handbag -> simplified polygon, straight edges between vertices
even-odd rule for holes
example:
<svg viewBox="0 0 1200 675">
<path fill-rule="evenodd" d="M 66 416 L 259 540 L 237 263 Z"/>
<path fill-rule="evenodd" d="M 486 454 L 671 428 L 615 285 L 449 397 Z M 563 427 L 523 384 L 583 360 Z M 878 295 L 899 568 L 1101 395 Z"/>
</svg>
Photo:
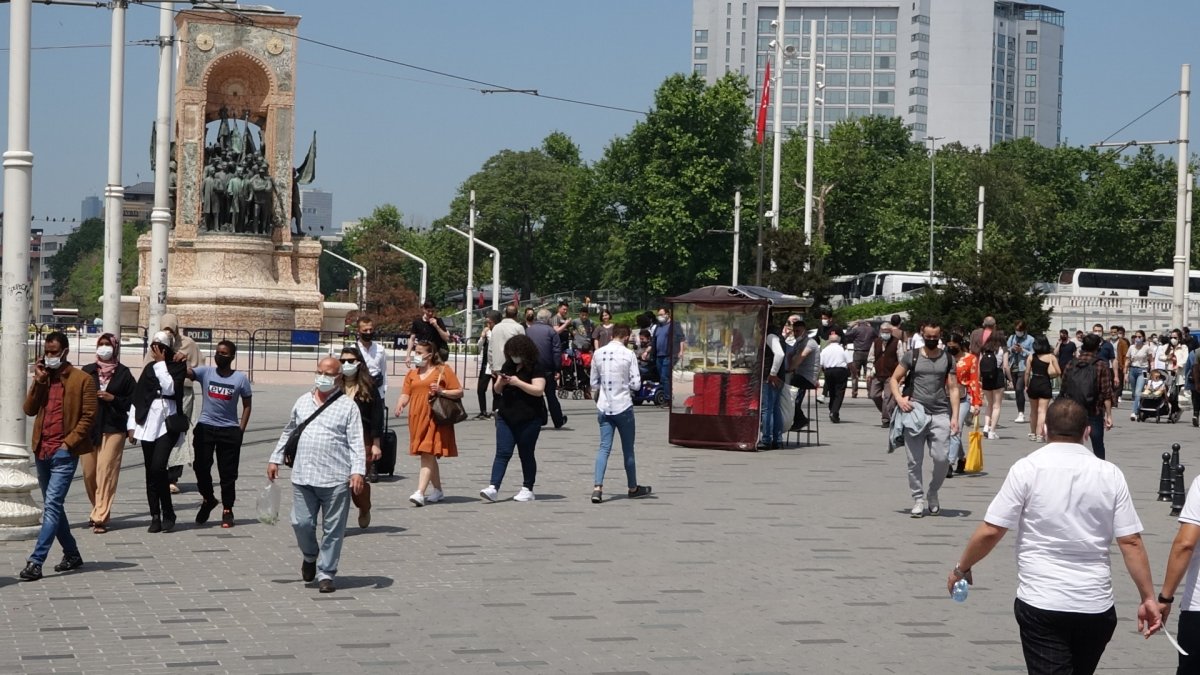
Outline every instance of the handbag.
<svg viewBox="0 0 1200 675">
<path fill-rule="evenodd" d="M 165 425 L 168 432 L 178 434 L 186 433 L 190 427 L 190 420 L 188 416 L 182 412 L 177 409 L 177 413 L 168 415 L 165 420 Z M 166 397 L 160 395 L 160 400 L 167 401 Z"/>
<path fill-rule="evenodd" d="M 286 466 L 293 467 L 301 435 L 307 425 L 317 417 L 330 405 L 342 395 L 342 391 L 338 390 L 314 412 L 293 430 L 285 443 L 283 451 L 283 462 Z"/>
<path fill-rule="evenodd" d="M 980 415 L 976 414 L 973 430 L 968 435 L 968 447 L 965 465 L 965 473 L 979 473 L 983 471 L 983 434 L 980 430 L 980 426 L 979 421 Z"/>
<path fill-rule="evenodd" d="M 468 416 L 461 399 L 452 399 L 439 394 L 431 394 L 429 402 L 432 416 L 436 424 L 442 426 L 456 424 L 466 420 Z M 440 389 L 444 367 L 440 370 L 437 383 Z"/>
</svg>

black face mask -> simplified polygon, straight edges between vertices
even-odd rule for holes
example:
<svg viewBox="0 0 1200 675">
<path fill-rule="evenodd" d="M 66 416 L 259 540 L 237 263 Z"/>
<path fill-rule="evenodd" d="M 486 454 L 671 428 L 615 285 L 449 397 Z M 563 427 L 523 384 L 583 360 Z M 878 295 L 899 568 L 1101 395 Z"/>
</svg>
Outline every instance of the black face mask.
<svg viewBox="0 0 1200 675">
<path fill-rule="evenodd" d="M 365 342 L 369 342 L 373 340 L 374 334 L 373 332 L 363 332 L 359 334 L 360 339 Z"/>
<path fill-rule="evenodd" d="M 233 356 L 217 354 L 214 357 L 214 361 L 218 368 L 224 369 L 229 368 L 232 364 L 234 359 Z"/>
<path fill-rule="evenodd" d="M 950 355 L 955 356 L 959 355 L 962 350 L 958 347 L 948 347 L 947 350 Z"/>
<path fill-rule="evenodd" d="M 938 348 L 939 343 L 939 339 L 936 338 L 932 339 L 928 338 L 924 338 L 924 342 L 925 348 L 933 350 Z"/>
</svg>

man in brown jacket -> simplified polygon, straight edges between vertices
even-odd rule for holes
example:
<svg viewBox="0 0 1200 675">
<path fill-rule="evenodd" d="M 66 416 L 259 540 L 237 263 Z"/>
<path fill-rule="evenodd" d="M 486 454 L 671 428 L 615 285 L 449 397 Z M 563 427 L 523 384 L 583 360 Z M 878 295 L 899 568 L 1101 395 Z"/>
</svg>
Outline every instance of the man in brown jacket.
<svg viewBox="0 0 1200 675">
<path fill-rule="evenodd" d="M 903 351 L 901 333 L 893 324 L 886 322 L 879 327 L 879 337 L 875 338 L 873 345 L 874 374 L 868 383 L 868 394 L 881 414 L 883 427 L 888 427 L 896 405 L 887 382 L 892 376 L 899 363 L 899 359 Z"/>
<path fill-rule="evenodd" d="M 44 503 L 43 521 L 35 547 L 20 575 L 23 581 L 36 581 L 42 577 L 42 568 L 54 539 L 58 540 L 64 552 L 64 559 L 54 568 L 57 573 L 78 569 L 83 563 L 77 544 L 70 531 L 64 505 L 80 456 L 93 451 L 91 431 L 97 412 L 97 391 L 94 379 L 68 362 L 69 343 L 66 334 L 54 332 L 46 336 L 42 358 L 36 363 L 34 378 L 23 406 L 25 416 L 35 416 L 32 440 L 32 447 Z"/>
</svg>

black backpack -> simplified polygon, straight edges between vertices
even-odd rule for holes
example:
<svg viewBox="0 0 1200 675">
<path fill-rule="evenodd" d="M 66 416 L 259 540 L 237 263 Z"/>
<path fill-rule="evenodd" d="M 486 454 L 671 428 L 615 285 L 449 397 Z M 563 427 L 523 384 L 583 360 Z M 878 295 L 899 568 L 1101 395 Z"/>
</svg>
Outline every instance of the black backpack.
<svg viewBox="0 0 1200 675">
<path fill-rule="evenodd" d="M 979 367 L 982 378 L 986 381 L 991 381 L 999 369 L 998 359 L 996 353 L 991 350 L 982 350 L 980 356 L 980 363 Z"/>
<path fill-rule="evenodd" d="M 1059 396 L 1060 399 L 1064 398 L 1072 400 L 1084 406 L 1090 416 L 1095 407 L 1098 397 L 1097 387 L 1098 377 L 1095 359 L 1087 360 L 1075 359 L 1068 365 L 1063 374 L 1063 380 Z"/>
</svg>

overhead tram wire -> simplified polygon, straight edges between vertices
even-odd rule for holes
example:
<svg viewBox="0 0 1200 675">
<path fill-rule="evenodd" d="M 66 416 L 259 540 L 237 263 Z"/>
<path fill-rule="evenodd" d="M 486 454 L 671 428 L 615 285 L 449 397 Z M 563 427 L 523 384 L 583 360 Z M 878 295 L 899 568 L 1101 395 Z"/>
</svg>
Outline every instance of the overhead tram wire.
<svg viewBox="0 0 1200 675">
<path fill-rule="evenodd" d="M 1100 144 L 1106 143 L 1119 134 L 1148 115 L 1161 106 L 1178 96 L 1178 92 L 1173 92 L 1168 96 L 1119 129 L 1114 132 L 1100 142 Z"/>
<path fill-rule="evenodd" d="M 250 14 L 217 4 L 193 0 L 190 8 L 179 10 L 172 10 L 176 15 L 194 8 L 206 8 L 220 10 L 235 17 L 239 23 L 254 25 L 262 30 L 293 38 L 300 41 L 363 58 L 374 60 L 438 76 L 478 85 L 501 92 L 521 94 L 543 99 L 596 108 L 645 115 L 646 111 L 564 97 L 542 94 L 538 89 L 519 89 L 410 63 L 291 33 L 267 26 L 258 26 Z M 152 0 L 131 0 L 130 6 L 145 6 Z"/>
</svg>

